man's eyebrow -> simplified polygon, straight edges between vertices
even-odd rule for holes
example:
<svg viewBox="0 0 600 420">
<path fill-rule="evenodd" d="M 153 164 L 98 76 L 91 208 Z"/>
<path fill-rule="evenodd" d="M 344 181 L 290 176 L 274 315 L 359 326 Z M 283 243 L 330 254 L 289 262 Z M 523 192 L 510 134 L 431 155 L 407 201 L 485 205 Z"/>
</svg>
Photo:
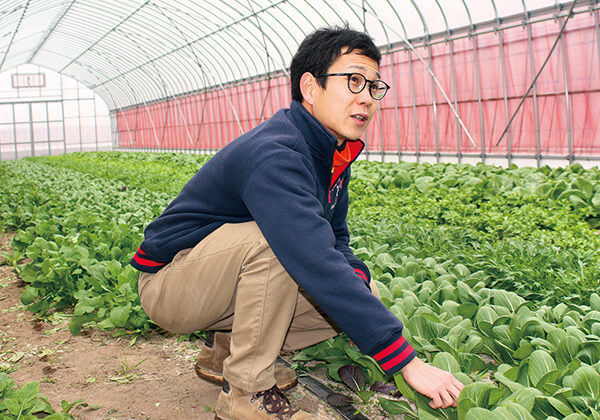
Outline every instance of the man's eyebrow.
<svg viewBox="0 0 600 420">
<path fill-rule="evenodd" d="M 353 68 L 366 72 L 368 69 L 366 67 L 359 65 L 351 64 L 347 67 Z M 382 78 L 380 73 L 376 71 L 377 80 L 378 79 Z"/>
</svg>

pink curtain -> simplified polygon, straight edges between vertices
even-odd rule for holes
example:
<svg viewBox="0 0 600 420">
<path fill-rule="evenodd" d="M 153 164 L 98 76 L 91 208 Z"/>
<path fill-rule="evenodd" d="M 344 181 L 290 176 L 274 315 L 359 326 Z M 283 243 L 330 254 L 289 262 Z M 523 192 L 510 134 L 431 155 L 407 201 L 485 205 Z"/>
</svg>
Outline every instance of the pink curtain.
<svg viewBox="0 0 600 420">
<path fill-rule="evenodd" d="M 594 14 L 583 13 L 571 17 L 564 33 L 564 42 L 560 41 L 535 86 L 535 101 L 532 91 L 516 115 L 508 131 L 496 145 L 518 105 L 547 56 L 561 27 L 562 21 L 549 20 L 421 47 L 416 50 L 426 64 L 430 66 L 478 147 L 473 147 L 443 95 L 418 57 L 410 51 L 399 51 L 384 55 L 381 67 L 382 77 L 393 85 L 365 136 L 369 151 L 410 153 L 421 152 L 493 154 L 532 155 L 559 155 L 600 156 L 600 51 L 598 30 Z M 238 136 L 274 114 L 279 108 L 288 106 L 291 99 L 288 78 L 281 75 L 267 80 L 255 80 L 231 85 L 195 95 L 120 111 L 116 115 L 120 146 L 130 148 L 220 149 Z"/>
</svg>

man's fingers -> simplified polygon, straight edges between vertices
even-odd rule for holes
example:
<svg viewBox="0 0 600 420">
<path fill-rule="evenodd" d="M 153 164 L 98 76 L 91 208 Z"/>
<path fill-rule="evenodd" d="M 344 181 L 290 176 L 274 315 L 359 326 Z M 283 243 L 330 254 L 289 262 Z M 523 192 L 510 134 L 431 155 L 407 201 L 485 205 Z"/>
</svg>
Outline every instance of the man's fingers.
<svg viewBox="0 0 600 420">
<path fill-rule="evenodd" d="M 448 391 L 451 397 L 451 406 L 456 407 L 457 407 L 458 396 L 459 392 Z M 457 391 L 456 389 L 455 391 Z"/>
<path fill-rule="evenodd" d="M 457 402 L 462 388 L 457 387 L 456 385 L 452 384 L 448 389 L 449 394 L 451 395 L 454 401 L 454 404 L 452 405 L 456 406 L 456 402 Z"/>
<path fill-rule="evenodd" d="M 433 409 L 437 409 L 441 407 L 442 407 L 443 404 L 441 396 L 438 392 L 429 403 L 429 404 Z"/>
<path fill-rule="evenodd" d="M 460 393 L 460 389 L 453 384 L 449 384 L 448 387 L 434 394 L 432 400 L 429 404 L 433 409 L 453 407 L 456 407 L 458 399 Z"/>
<path fill-rule="evenodd" d="M 463 384 L 457 379 L 453 376 L 452 379 L 452 383 L 459 391 L 460 392 L 466 386 Z"/>
<path fill-rule="evenodd" d="M 443 392 L 437 393 L 429 404 L 433 409 L 444 408 L 450 407 L 454 403 L 454 399 L 453 398 L 448 392 L 444 390 Z"/>
<path fill-rule="evenodd" d="M 458 394 L 457 390 L 453 387 L 452 388 L 447 390 L 442 393 L 442 396 L 444 403 L 443 407 L 446 408 L 451 406 L 456 407 L 457 404 Z"/>
</svg>

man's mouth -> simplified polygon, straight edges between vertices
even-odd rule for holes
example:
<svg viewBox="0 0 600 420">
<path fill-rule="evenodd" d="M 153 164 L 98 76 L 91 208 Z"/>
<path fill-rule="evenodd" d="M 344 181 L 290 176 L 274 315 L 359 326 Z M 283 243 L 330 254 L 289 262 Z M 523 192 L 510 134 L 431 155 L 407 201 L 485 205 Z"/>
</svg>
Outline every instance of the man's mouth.
<svg viewBox="0 0 600 420">
<path fill-rule="evenodd" d="M 353 114 L 352 117 L 359 120 L 359 121 L 363 122 L 367 120 L 367 115 L 365 114 Z"/>
</svg>

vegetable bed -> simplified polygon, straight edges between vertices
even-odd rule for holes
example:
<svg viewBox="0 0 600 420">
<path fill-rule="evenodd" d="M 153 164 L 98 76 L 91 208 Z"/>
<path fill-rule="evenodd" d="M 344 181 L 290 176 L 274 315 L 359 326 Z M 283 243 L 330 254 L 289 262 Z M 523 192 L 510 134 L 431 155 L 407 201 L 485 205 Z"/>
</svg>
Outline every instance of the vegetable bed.
<svg viewBox="0 0 600 420">
<path fill-rule="evenodd" d="M 426 398 L 413 394 L 400 375 L 386 376 L 372 359 L 360 353 L 343 335 L 299 352 L 296 358 L 299 367 L 325 366 L 332 379 L 344 381 L 345 364 L 355 365 L 365 380 L 352 388 L 357 401 L 369 401 L 375 391 L 396 386 L 405 399 L 377 396 L 378 409 L 410 417 L 476 419 L 492 413 L 507 419 L 553 418 L 600 418 L 600 171 L 575 165 L 567 168 L 499 168 L 485 165 L 400 163 L 388 164 L 360 161 L 353 165 L 348 219 L 354 252 L 369 265 L 385 305 L 406 324 L 405 334 L 422 358 L 455 374 L 466 385 L 456 409 L 431 410 Z M 136 337 L 153 327 L 139 304 L 136 288 L 137 272 L 127 264 L 140 242 L 145 225 L 158 215 L 208 157 L 199 155 L 110 152 L 75 154 L 0 163 L 0 206 L 2 229 L 18 231 L 9 261 L 30 260 L 19 273 L 27 285 L 21 300 L 33 311 L 43 315 L 56 310 L 72 312 L 71 330 L 75 335 L 86 325 Z"/>
</svg>

